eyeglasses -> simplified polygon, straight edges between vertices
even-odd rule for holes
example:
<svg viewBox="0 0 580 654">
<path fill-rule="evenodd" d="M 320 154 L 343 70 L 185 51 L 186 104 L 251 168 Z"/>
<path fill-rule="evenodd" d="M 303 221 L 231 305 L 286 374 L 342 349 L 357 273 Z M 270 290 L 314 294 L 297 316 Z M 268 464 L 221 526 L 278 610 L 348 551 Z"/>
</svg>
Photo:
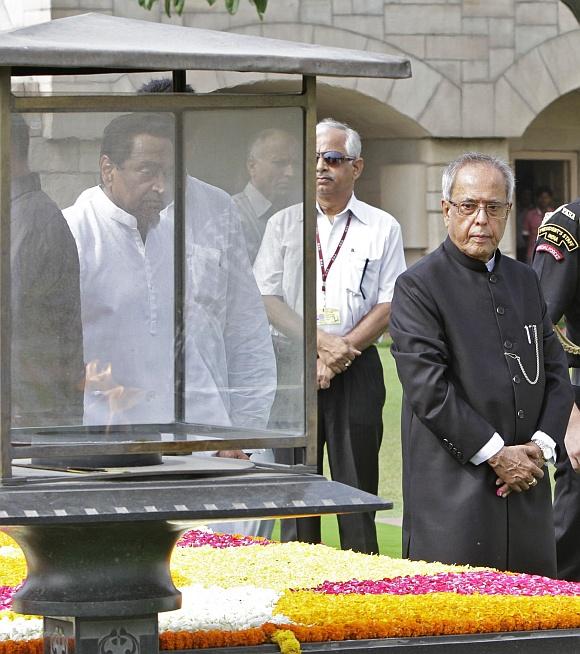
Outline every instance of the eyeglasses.
<svg viewBox="0 0 580 654">
<path fill-rule="evenodd" d="M 319 158 L 322 157 L 325 163 L 330 167 L 336 167 L 342 165 L 346 161 L 352 161 L 356 159 L 356 157 L 349 156 L 342 153 L 338 151 L 328 151 L 324 152 L 316 152 L 316 161 L 318 162 Z"/>
<path fill-rule="evenodd" d="M 488 217 L 488 218 L 499 219 L 504 219 L 511 208 L 511 203 L 492 202 L 488 203 L 479 203 L 471 201 L 465 201 L 457 203 L 450 200 L 446 200 L 456 208 L 460 216 L 465 217 L 473 217 L 479 214 L 479 210 L 483 209 Z"/>
</svg>

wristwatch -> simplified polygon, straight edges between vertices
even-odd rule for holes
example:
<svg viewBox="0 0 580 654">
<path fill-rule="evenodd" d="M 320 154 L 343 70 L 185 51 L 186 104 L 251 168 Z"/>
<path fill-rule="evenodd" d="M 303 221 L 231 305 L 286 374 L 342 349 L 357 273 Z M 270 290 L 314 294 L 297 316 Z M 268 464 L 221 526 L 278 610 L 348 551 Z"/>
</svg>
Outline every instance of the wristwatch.
<svg viewBox="0 0 580 654">
<path fill-rule="evenodd" d="M 546 462 L 550 462 L 555 464 L 556 460 L 556 451 L 555 446 L 552 439 L 538 432 L 532 436 L 531 440 L 541 449 L 543 457 Z"/>
</svg>

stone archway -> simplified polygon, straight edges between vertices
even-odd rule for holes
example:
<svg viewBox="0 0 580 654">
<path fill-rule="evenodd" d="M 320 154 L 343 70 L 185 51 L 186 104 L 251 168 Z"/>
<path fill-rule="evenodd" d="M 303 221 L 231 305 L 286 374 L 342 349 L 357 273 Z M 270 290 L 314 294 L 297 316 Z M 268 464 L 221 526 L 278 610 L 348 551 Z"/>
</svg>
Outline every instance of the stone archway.
<svg viewBox="0 0 580 654">
<path fill-rule="evenodd" d="M 495 136 L 512 137 L 520 137 L 536 117 L 550 104 L 570 91 L 580 88 L 580 29 L 553 38 L 541 44 L 518 59 L 497 81 L 495 85 Z"/>
<path fill-rule="evenodd" d="M 332 47 L 346 47 L 408 57 L 411 62 L 413 77 L 408 80 L 392 80 L 365 78 L 320 78 L 320 82 L 329 86 L 357 91 L 367 97 L 379 101 L 416 123 L 429 135 L 439 137 L 456 135 L 457 127 L 461 120 L 461 95 L 460 88 L 441 73 L 422 61 L 383 41 L 343 29 L 324 25 L 307 25 L 299 23 L 271 23 L 262 25 L 254 24 L 234 28 L 236 32 L 319 44 Z M 233 86 L 241 82 L 234 74 L 222 78 L 226 86 Z"/>
</svg>

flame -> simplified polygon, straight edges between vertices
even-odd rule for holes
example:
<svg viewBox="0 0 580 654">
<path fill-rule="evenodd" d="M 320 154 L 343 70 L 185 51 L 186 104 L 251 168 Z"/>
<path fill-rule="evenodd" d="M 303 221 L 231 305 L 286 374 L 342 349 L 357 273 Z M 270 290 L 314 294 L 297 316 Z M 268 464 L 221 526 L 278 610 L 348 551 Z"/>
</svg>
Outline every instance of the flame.
<svg viewBox="0 0 580 654">
<path fill-rule="evenodd" d="M 145 390 L 138 388 L 126 387 L 115 382 L 112 371 L 112 365 L 110 362 L 101 367 L 99 359 L 96 359 L 86 364 L 85 382 L 85 392 L 103 396 L 108 399 L 108 416 L 107 425 L 115 424 L 119 424 L 123 422 L 123 413 L 140 403 L 145 396 Z"/>
</svg>

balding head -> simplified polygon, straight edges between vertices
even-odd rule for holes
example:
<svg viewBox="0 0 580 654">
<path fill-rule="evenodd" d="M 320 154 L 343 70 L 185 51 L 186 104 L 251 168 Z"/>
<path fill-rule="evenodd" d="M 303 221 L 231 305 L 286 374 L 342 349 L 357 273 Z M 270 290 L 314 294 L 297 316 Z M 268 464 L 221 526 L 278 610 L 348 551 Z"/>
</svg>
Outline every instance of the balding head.
<svg viewBox="0 0 580 654">
<path fill-rule="evenodd" d="M 251 183 L 275 206 L 283 206 L 293 190 L 297 174 L 297 170 L 299 163 L 299 146 L 295 138 L 286 131 L 279 129 L 266 129 L 259 133 L 250 145 L 247 160 L 247 167 Z"/>
</svg>

